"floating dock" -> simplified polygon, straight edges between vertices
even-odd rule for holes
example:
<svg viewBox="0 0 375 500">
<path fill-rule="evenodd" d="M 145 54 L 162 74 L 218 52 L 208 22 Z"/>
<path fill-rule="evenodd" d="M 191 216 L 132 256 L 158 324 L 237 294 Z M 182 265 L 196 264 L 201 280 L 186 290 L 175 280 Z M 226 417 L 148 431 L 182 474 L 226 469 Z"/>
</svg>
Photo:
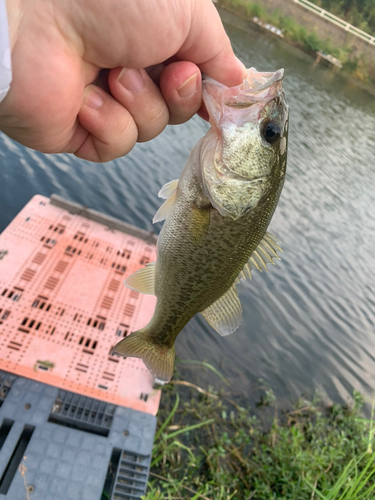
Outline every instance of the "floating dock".
<svg viewBox="0 0 375 500">
<path fill-rule="evenodd" d="M 314 65 L 316 65 L 323 61 L 332 65 L 337 68 L 342 69 L 342 65 L 341 61 L 330 54 L 326 54 L 321 51 L 316 51 L 317 56 Z"/>
<path fill-rule="evenodd" d="M 111 355 L 112 348 L 119 340 L 147 323 L 152 316 L 156 301 L 155 296 L 143 295 L 126 288 L 122 283 L 126 277 L 156 258 L 156 236 L 97 212 L 54 196 L 50 199 L 36 195 L 22 210 L 0 236 L 0 498 L 42 500 L 86 500 L 138 499 L 145 491 L 161 391 L 153 389 L 154 379 L 141 360 L 132 358 L 126 359 Z"/>
</svg>

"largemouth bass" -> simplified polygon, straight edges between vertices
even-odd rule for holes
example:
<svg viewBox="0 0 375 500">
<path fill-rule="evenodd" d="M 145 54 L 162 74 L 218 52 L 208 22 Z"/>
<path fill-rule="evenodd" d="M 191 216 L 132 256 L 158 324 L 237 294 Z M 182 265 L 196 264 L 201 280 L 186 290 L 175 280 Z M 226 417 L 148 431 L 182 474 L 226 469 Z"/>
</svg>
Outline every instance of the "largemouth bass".
<svg viewBox="0 0 375 500">
<path fill-rule="evenodd" d="M 175 352 L 174 343 L 180 331 L 194 315 L 200 312 L 210 325 L 221 335 L 228 335 L 237 329 L 241 323 L 242 311 L 236 288 L 240 278 L 251 277 L 251 269 L 263 270 L 278 257 L 277 252 L 281 250 L 273 236 L 266 232 L 278 202 L 284 181 L 287 155 L 288 109 L 282 87 L 283 69 L 272 73 L 261 73 L 252 68 L 241 85 L 229 88 L 209 78 L 203 80 L 203 98 L 208 112 L 211 128 L 192 150 L 179 180 L 171 181 L 161 189 L 159 196 L 166 199 L 154 218 L 154 222 L 165 220 L 158 240 L 156 261 L 139 270 L 124 281 L 128 287 L 139 292 L 153 294 L 157 297 L 156 309 L 149 324 L 122 340 L 114 347 L 113 352 L 122 356 L 140 358 L 159 381 L 170 381 L 173 372 Z"/>
</svg>

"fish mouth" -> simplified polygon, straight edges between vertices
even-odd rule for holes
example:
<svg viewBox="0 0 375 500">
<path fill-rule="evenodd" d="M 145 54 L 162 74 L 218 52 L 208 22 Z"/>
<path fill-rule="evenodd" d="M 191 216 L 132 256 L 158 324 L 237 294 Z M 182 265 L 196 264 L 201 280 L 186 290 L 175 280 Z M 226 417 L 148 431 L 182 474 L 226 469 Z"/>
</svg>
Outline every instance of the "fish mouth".
<svg viewBox="0 0 375 500">
<path fill-rule="evenodd" d="M 250 122 L 257 124 L 262 109 L 271 101 L 278 99 L 282 103 L 286 104 L 283 88 L 284 69 L 280 69 L 274 72 L 258 72 L 254 67 L 247 70 L 247 76 L 239 86 L 229 87 L 208 77 L 204 78 L 203 83 L 203 100 L 209 115 L 209 122 L 219 135 L 224 121 L 232 123 L 240 126 L 245 123 Z M 249 115 L 249 108 L 252 108 Z"/>
<path fill-rule="evenodd" d="M 256 103 L 261 102 L 266 103 L 280 95 L 283 91 L 282 83 L 284 75 L 284 69 L 280 69 L 275 72 L 259 72 L 254 68 L 249 68 L 246 79 L 244 79 L 242 84 L 234 88 L 237 92 L 229 92 L 229 96 L 225 102 L 226 106 L 234 108 L 247 108 Z"/>
<path fill-rule="evenodd" d="M 259 92 L 268 88 L 272 86 L 278 82 L 282 82 L 284 75 L 284 69 L 280 69 L 275 72 L 258 72 L 255 68 L 251 67 L 248 71 L 246 79 L 243 80 L 242 87 L 244 91 L 252 90 L 250 92 Z"/>
</svg>

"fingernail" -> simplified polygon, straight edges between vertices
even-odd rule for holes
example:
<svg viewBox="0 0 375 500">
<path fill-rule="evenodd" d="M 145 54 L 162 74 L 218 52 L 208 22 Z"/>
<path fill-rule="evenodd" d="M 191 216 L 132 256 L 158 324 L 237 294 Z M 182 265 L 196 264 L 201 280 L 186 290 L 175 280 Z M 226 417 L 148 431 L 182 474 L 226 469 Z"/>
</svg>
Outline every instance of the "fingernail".
<svg viewBox="0 0 375 500">
<path fill-rule="evenodd" d="M 84 104 L 94 109 L 96 109 L 100 108 L 103 104 L 103 99 L 101 95 L 100 95 L 98 91 L 91 89 L 85 92 L 84 100 Z"/>
<path fill-rule="evenodd" d="M 144 87 L 144 81 L 141 74 L 139 70 L 133 69 L 123 68 L 119 75 L 117 79 L 126 89 L 134 93 L 140 92 Z"/>
<path fill-rule="evenodd" d="M 189 98 L 193 96 L 197 90 L 197 73 L 187 79 L 177 90 L 178 93 L 180 97 L 184 99 Z"/>
</svg>

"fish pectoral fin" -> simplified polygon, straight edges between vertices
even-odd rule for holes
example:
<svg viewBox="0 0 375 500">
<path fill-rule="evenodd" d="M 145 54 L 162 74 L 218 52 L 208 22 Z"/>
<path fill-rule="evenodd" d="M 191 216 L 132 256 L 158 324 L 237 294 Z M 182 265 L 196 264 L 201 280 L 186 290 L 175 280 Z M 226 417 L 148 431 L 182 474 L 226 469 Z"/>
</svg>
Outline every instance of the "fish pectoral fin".
<svg viewBox="0 0 375 500">
<path fill-rule="evenodd" d="M 160 222 L 166 219 L 170 214 L 173 209 L 175 203 L 177 199 L 177 187 L 176 187 L 165 202 L 164 202 L 158 210 L 153 219 L 153 223 Z"/>
<path fill-rule="evenodd" d="M 142 329 L 132 333 L 132 334 L 120 341 L 112 350 L 112 354 L 118 354 L 125 357 L 133 357 L 142 359 L 142 360 L 151 373 L 159 380 L 165 382 L 169 382 L 173 374 L 175 354 L 174 344 L 172 347 L 161 346 L 156 344 L 151 340 L 146 332 Z"/>
<path fill-rule="evenodd" d="M 150 262 L 145 267 L 138 270 L 125 279 L 124 285 L 133 290 L 144 294 L 148 294 L 155 295 L 155 262 Z"/>
<path fill-rule="evenodd" d="M 173 193 L 177 188 L 179 180 L 180 179 L 175 179 L 165 184 L 161 189 L 158 194 L 158 197 L 164 199 L 168 199 Z"/>
<path fill-rule="evenodd" d="M 256 249 L 253 253 L 241 272 L 239 278 L 251 278 L 251 272 L 253 269 L 257 269 L 261 272 L 264 271 L 268 272 L 267 265 L 268 264 L 276 265 L 273 259 L 281 260 L 277 252 L 282 252 L 282 250 L 276 242 L 279 240 L 271 234 L 267 232 L 261 241 Z"/>
<path fill-rule="evenodd" d="M 240 325 L 242 321 L 242 309 L 235 285 L 234 283 L 229 290 L 219 299 L 203 311 L 200 313 L 209 324 L 213 328 L 222 336 L 226 336 L 234 332 Z"/>
<path fill-rule="evenodd" d="M 190 227 L 190 231 L 195 243 L 198 244 L 202 243 L 204 240 L 208 230 L 210 222 L 210 208 L 200 208 L 196 207 L 191 210 Z"/>
</svg>

